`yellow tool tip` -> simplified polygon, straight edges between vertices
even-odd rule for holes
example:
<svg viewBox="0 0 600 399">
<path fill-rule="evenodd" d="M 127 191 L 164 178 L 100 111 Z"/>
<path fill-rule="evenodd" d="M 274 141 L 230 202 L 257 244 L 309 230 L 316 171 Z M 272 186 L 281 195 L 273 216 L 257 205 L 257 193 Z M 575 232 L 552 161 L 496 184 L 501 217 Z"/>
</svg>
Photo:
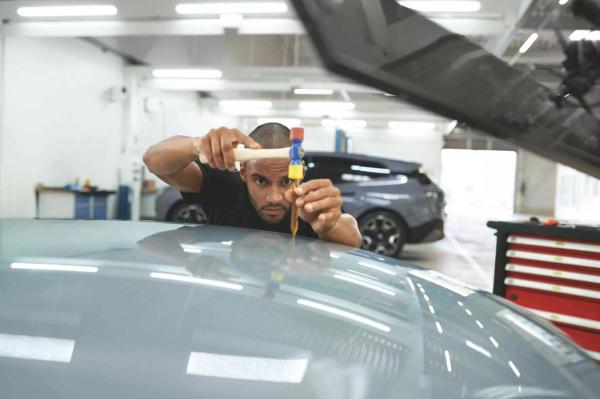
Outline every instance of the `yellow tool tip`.
<svg viewBox="0 0 600 399">
<path fill-rule="evenodd" d="M 301 165 L 291 164 L 293 165 L 289 165 L 288 174 L 288 178 L 292 180 L 302 180 L 304 171 L 303 169 L 303 165 L 299 164 Z"/>
</svg>

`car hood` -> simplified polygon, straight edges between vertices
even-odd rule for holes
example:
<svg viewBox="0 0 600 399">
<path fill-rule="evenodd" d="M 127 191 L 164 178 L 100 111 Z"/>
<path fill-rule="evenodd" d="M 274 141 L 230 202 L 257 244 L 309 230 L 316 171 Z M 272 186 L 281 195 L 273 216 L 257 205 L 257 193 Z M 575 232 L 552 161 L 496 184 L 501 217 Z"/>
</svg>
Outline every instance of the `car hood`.
<svg viewBox="0 0 600 399">
<path fill-rule="evenodd" d="M 440 274 L 366 252 L 323 242 L 258 231 L 210 226 L 189 226 L 155 223 L 84 221 L 14 221 L 0 221 L 0 395 L 4 398 L 130 398 L 134 397 L 223 398 L 505 398 L 594 397 L 600 390 L 600 368 L 587 355 L 549 325 L 487 294 L 476 292 Z"/>
</svg>

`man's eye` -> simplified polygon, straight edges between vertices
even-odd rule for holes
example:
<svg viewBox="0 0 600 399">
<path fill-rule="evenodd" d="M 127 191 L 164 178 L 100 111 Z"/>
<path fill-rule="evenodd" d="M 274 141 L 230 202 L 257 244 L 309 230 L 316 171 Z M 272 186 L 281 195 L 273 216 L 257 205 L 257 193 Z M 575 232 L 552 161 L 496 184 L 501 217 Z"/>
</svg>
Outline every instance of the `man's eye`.
<svg viewBox="0 0 600 399">
<path fill-rule="evenodd" d="M 263 178 L 259 178 L 261 177 L 255 179 L 256 183 L 260 185 L 264 185 L 266 182 L 267 181 Z"/>
<path fill-rule="evenodd" d="M 287 178 L 286 178 L 282 180 L 283 185 L 288 186 L 292 184 L 294 182 L 291 179 Z"/>
</svg>

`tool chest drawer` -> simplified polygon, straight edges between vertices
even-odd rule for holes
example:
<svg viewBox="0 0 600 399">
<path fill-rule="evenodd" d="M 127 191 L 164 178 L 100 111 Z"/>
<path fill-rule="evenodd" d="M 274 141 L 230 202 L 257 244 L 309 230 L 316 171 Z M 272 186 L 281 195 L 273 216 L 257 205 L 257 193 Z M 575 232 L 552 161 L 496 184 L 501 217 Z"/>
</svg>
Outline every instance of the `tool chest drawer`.
<svg viewBox="0 0 600 399">
<path fill-rule="evenodd" d="M 489 222 L 488 226 L 497 229 L 497 245 L 494 278 L 494 293 L 528 309 L 537 315 L 553 323 L 575 341 L 593 357 L 600 362 L 600 229 L 586 226 L 542 226 L 538 224 L 523 223 Z"/>
</svg>

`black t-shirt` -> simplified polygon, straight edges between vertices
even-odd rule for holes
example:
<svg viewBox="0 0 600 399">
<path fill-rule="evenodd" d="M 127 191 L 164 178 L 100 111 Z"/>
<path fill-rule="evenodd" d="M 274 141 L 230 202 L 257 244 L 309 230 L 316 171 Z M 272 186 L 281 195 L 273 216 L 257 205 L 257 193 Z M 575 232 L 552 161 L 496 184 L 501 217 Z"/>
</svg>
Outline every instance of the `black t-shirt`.
<svg viewBox="0 0 600 399">
<path fill-rule="evenodd" d="M 203 164 L 199 164 L 201 168 L 203 176 L 202 189 L 200 193 L 191 193 L 181 192 L 185 202 L 190 204 L 195 203 L 199 204 L 205 212 L 208 219 L 208 224 L 248 228 L 271 231 L 290 234 L 290 217 L 289 213 L 279 224 L 269 224 L 263 221 L 251 203 L 246 185 L 242 180 L 238 172 L 223 171 L 211 168 Z M 298 235 L 313 238 L 318 238 L 311 225 L 299 219 Z"/>
</svg>

